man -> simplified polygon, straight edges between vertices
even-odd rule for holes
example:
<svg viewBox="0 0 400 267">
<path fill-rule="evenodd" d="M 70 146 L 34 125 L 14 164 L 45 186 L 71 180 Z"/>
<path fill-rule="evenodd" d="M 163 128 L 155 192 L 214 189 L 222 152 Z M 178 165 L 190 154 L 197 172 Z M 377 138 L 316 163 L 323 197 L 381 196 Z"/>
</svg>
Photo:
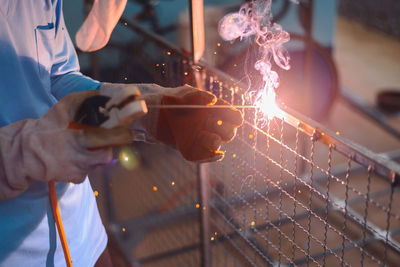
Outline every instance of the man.
<svg viewBox="0 0 400 267">
<path fill-rule="evenodd" d="M 3 0 L 0 9 L 0 104 L 0 266 L 65 266 L 63 252 L 56 230 L 48 198 L 48 181 L 55 181 L 59 205 L 73 265 L 78 266 L 94 266 L 106 247 L 107 237 L 99 216 L 95 199 L 86 174 L 96 166 L 107 164 L 110 159 L 110 150 L 105 147 L 129 142 L 132 138 L 164 142 L 178 149 L 186 159 L 194 161 L 210 161 L 222 159 L 223 155 L 219 150 L 220 144 L 233 139 L 237 127 L 243 122 L 240 112 L 232 108 L 220 109 L 201 109 L 183 112 L 165 109 L 150 109 L 147 115 L 133 123 L 129 128 L 78 130 L 68 129 L 68 125 L 82 101 L 91 96 L 123 88 L 130 85 L 101 83 L 79 73 L 78 59 L 64 23 L 61 0 Z M 156 85 L 138 85 L 141 96 L 148 104 L 186 104 L 205 105 L 226 104 L 211 94 L 188 86 L 173 88 L 163 88 Z M 94 151 L 88 151 L 89 147 L 104 147 Z M 104 40 L 108 40 L 110 31 Z"/>
</svg>

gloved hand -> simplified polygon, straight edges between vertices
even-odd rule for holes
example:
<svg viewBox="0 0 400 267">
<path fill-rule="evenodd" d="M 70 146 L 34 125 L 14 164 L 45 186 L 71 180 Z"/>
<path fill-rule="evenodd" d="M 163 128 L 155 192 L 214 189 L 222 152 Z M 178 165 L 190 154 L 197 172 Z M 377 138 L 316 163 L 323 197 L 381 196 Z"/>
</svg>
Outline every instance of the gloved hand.
<svg viewBox="0 0 400 267">
<path fill-rule="evenodd" d="M 236 133 L 237 128 L 242 124 L 243 119 L 241 112 L 233 107 L 221 108 L 211 108 L 217 105 L 229 105 L 229 103 L 208 92 L 204 91 L 186 85 L 174 89 L 167 95 L 163 95 L 161 101 L 161 105 L 197 105 L 204 106 L 204 108 L 189 108 L 175 109 L 161 108 L 159 114 L 157 134 L 157 139 L 167 144 L 175 146 L 187 160 L 204 162 L 221 160 L 225 153 L 219 150 L 222 142 L 227 142 L 233 139 Z"/>
<path fill-rule="evenodd" d="M 87 129 L 68 129 L 68 125 L 73 119 L 78 106 L 87 98 L 99 93 L 95 91 L 86 91 L 86 92 L 70 94 L 55 105 L 40 119 L 28 119 L 0 128 L 0 200 L 18 195 L 28 187 L 30 180 L 68 182 L 79 183 L 83 181 L 89 171 L 98 165 L 107 164 L 111 159 L 111 149 L 87 150 L 98 148 L 131 143 L 133 139 L 132 132 L 126 128 L 104 129 L 96 127 Z"/>
<path fill-rule="evenodd" d="M 100 88 L 100 92 L 108 91 L 108 94 L 134 86 L 138 87 L 141 94 L 138 100 L 144 100 L 149 107 L 148 113 L 144 116 L 134 121 L 129 127 L 134 133 L 135 140 L 151 142 L 160 141 L 172 146 L 179 150 L 185 159 L 192 161 L 214 161 L 222 159 L 224 154 L 219 148 L 222 142 L 228 142 L 235 136 L 236 130 L 242 123 L 242 113 L 233 107 L 221 108 L 177 109 L 167 109 L 151 108 L 152 105 L 158 105 L 162 104 L 167 105 L 201 105 L 205 106 L 222 105 L 230 105 L 225 101 L 217 98 L 212 94 L 208 92 L 199 90 L 187 85 L 174 88 L 167 88 L 154 84 L 109 84 L 105 83 Z"/>
</svg>

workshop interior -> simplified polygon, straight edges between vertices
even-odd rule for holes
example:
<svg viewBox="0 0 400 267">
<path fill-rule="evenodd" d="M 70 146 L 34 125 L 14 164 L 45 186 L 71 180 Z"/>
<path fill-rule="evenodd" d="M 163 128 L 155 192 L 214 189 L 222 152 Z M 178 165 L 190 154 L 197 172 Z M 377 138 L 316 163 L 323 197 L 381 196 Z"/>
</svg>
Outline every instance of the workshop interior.
<svg viewBox="0 0 400 267">
<path fill-rule="evenodd" d="M 244 15 L 255 17 L 254 1 L 224 0 L 130 0 L 108 43 L 102 50 L 90 53 L 78 51 L 82 73 L 98 80 L 116 83 L 154 83 L 167 87 L 174 87 L 186 84 L 209 91 L 238 108 L 244 116 L 244 122 L 233 141 L 222 146 L 225 156 L 222 161 L 210 163 L 194 163 L 184 160 L 178 151 L 165 145 L 140 142 L 114 150 L 116 162 L 97 170 L 89 176 L 103 221 L 108 233 L 112 260 L 115 266 L 396 266 L 400 260 L 400 197 L 400 35 L 399 2 L 394 0 L 375 1 L 371 0 L 273 0 L 270 13 L 261 13 L 260 21 L 267 20 L 275 30 L 270 38 L 246 28 L 240 36 L 233 33 Z M 64 16 L 70 35 L 74 36 L 94 1 L 64 0 Z M 254 100 L 263 101 L 263 93 L 269 82 L 260 70 L 260 58 L 270 61 L 268 72 L 279 76 L 279 86 L 272 85 L 276 103 L 264 102 L 269 107 L 257 106 Z M 271 49 L 272 53 L 263 58 L 263 49 Z M 290 68 L 283 62 L 290 56 Z"/>
</svg>

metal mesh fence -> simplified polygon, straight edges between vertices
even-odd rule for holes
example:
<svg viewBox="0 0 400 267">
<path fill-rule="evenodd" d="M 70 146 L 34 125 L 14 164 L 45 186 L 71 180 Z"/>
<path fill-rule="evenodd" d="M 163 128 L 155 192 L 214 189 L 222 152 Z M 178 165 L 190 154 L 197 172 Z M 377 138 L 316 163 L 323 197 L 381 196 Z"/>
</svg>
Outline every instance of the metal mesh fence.
<svg viewBox="0 0 400 267">
<path fill-rule="evenodd" d="M 170 157 L 171 151 L 158 151 L 161 156 L 143 177 L 148 180 L 153 176 L 157 183 L 164 183 L 167 188 L 171 175 L 181 187 L 170 191 L 158 200 L 152 194 L 143 192 L 140 196 L 149 208 L 128 223 L 133 232 L 131 236 L 119 233 L 119 240 L 134 264 L 146 266 L 268 266 L 272 265 L 353 266 L 395 266 L 400 259 L 400 208 L 395 203 L 400 200 L 400 193 L 396 186 L 400 169 L 398 164 L 370 152 L 358 146 L 284 106 L 282 117 L 260 122 L 256 120 L 258 113 L 253 109 L 243 109 L 245 120 L 234 141 L 223 146 L 226 153 L 224 161 L 198 167 L 183 161 L 178 156 Z M 175 86 L 190 82 L 236 105 L 245 105 L 244 91 L 240 84 L 224 74 L 202 63 L 194 65 L 181 51 L 136 25 L 125 21 L 126 25 L 139 32 L 146 39 L 144 53 L 139 55 L 141 62 L 157 83 L 166 86 Z M 153 151 L 147 157 L 154 162 L 154 155 Z"/>
</svg>

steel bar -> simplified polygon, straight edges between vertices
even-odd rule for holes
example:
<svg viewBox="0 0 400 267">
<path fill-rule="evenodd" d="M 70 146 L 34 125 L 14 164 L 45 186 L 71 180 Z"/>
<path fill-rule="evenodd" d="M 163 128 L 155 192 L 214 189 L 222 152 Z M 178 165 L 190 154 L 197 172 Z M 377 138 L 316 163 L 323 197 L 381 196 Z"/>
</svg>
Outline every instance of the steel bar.
<svg viewBox="0 0 400 267">
<path fill-rule="evenodd" d="M 301 114 L 286 106 L 283 110 L 285 113 L 285 121 L 295 127 L 299 127 L 303 132 L 310 136 L 317 135 L 318 140 L 328 146 L 332 145 L 335 150 L 350 158 L 354 161 L 362 165 L 367 168 L 371 166 L 376 173 L 386 178 L 394 185 L 398 184 L 400 177 L 400 164 L 382 157 L 375 153 L 341 136 L 335 134 L 320 124 L 307 118 Z"/>
<path fill-rule="evenodd" d="M 169 109 L 208 109 L 221 108 L 223 109 L 235 107 L 233 108 L 240 108 L 255 109 L 258 107 L 251 105 L 149 105 L 146 107 L 150 108 Z"/>
<path fill-rule="evenodd" d="M 211 265 L 210 250 L 210 227 L 209 222 L 210 211 L 209 204 L 210 192 L 209 194 L 210 187 L 209 176 L 208 171 L 207 164 L 198 164 L 198 184 L 199 186 L 198 191 L 200 202 L 200 207 L 198 210 L 199 215 L 200 227 L 199 231 L 200 235 L 201 249 L 201 263 L 202 267 L 208 267 Z"/>
</svg>

